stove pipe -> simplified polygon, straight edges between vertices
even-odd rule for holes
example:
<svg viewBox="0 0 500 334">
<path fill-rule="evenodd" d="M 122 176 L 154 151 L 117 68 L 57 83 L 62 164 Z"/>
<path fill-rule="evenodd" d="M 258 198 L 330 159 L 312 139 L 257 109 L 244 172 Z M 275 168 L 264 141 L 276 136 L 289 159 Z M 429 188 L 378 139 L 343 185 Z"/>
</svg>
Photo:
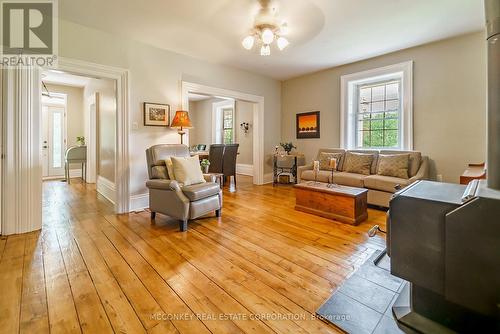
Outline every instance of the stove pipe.
<svg viewBox="0 0 500 334">
<path fill-rule="evenodd" d="M 488 145 L 487 168 L 488 178 L 487 182 L 488 188 L 500 190 L 500 0 L 485 0 L 485 10 L 488 48 L 488 114 L 487 118 L 488 130 Z"/>
</svg>

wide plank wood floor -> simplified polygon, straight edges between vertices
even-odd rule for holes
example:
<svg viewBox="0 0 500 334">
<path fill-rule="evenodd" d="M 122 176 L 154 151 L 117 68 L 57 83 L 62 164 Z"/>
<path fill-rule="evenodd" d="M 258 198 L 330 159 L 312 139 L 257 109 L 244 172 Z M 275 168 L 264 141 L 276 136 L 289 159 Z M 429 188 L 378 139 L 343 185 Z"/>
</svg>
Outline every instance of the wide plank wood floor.
<svg viewBox="0 0 500 334">
<path fill-rule="evenodd" d="M 315 311 L 357 266 L 363 263 L 375 250 L 384 248 L 385 242 L 383 235 L 368 239 L 366 232 L 376 223 L 385 228 L 385 212 L 369 209 L 369 220 L 355 227 L 294 210 L 293 188 L 288 186 L 253 186 L 250 177 L 238 177 L 237 192 L 224 191 L 224 205 L 222 219 L 211 216 L 191 222 L 186 233 L 179 232 L 177 222 L 159 214 L 152 225 L 147 211 L 115 216 L 111 203 L 95 192 L 95 186 L 74 182 L 70 185 L 59 181 L 44 182 L 43 225 L 42 231 L 0 238 L 0 333 L 276 333 L 339 333 L 337 328 L 314 317 Z"/>
</svg>

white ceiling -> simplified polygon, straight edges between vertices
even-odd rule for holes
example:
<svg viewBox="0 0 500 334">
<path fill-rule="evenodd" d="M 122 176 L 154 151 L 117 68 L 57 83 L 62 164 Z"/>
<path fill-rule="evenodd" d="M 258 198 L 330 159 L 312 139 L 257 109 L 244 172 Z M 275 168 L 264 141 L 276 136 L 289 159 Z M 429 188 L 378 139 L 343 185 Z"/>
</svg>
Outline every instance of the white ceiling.
<svg viewBox="0 0 500 334">
<path fill-rule="evenodd" d="M 188 100 L 191 101 L 199 101 L 206 100 L 211 98 L 211 96 L 207 95 L 196 94 L 194 93 L 189 93 L 188 96 Z"/>
<path fill-rule="evenodd" d="M 47 84 L 53 84 L 69 86 L 78 87 L 84 87 L 88 84 L 91 79 L 87 77 L 79 76 L 66 73 L 59 71 L 48 70 L 42 73 L 42 81 Z"/>
<path fill-rule="evenodd" d="M 483 0 L 276 0 L 280 18 L 288 22 L 290 46 L 282 52 L 272 47 L 272 56 L 262 58 L 256 51 L 250 52 L 242 48 L 241 41 L 252 26 L 254 15 L 258 9 L 257 0 L 84 0 L 60 0 L 60 16 L 65 19 L 112 33 L 122 35 L 155 46 L 209 61 L 244 69 L 278 79 L 284 79 L 319 70 L 368 58 L 398 50 L 482 29 L 484 25 Z"/>
</svg>

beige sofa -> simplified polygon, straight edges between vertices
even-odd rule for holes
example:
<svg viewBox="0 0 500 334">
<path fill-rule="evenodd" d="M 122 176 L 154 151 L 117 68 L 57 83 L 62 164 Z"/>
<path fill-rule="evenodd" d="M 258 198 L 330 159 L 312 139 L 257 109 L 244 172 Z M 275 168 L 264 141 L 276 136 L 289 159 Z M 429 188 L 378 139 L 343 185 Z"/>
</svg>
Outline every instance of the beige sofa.
<svg viewBox="0 0 500 334">
<path fill-rule="evenodd" d="M 317 177 L 317 181 L 326 183 L 331 182 L 342 185 L 368 189 L 368 203 L 374 205 L 388 207 L 390 198 L 395 191 L 397 186 L 403 188 L 418 180 L 427 179 L 429 171 L 429 164 L 428 157 L 422 156 L 421 152 L 415 151 L 371 150 L 349 150 L 349 152 L 368 153 L 376 155 L 371 166 L 370 175 L 366 175 L 344 172 L 343 170 L 346 150 L 342 149 L 319 149 L 316 160 L 319 160 L 320 152 L 337 153 L 342 153 L 337 170 L 333 172 L 333 180 L 331 170 L 320 170 Z M 403 154 L 407 152 L 410 156 L 408 172 L 409 178 L 407 179 L 381 175 L 377 175 L 378 154 Z M 308 181 L 314 181 L 314 175 L 311 164 L 298 168 L 298 183 Z"/>
</svg>

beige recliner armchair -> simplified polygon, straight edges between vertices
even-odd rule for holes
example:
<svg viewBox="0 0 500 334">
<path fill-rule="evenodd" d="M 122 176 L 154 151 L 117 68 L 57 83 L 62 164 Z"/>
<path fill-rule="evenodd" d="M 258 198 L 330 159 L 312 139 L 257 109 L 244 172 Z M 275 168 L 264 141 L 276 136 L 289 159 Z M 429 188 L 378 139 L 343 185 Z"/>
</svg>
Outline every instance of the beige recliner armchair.
<svg viewBox="0 0 500 334">
<path fill-rule="evenodd" d="M 172 156 L 177 157 L 189 157 L 189 150 L 187 146 L 178 144 L 165 144 L 149 147 L 146 152 L 149 180 L 145 183 L 149 190 L 149 205 L 151 212 L 151 217 L 153 220 L 158 212 L 180 220 L 180 231 L 186 231 L 188 220 L 197 218 L 210 212 L 214 211 L 217 217 L 221 217 L 222 203 L 222 192 L 219 185 L 211 175 L 204 175 L 206 183 L 202 183 L 185 186 L 174 180 L 169 179 L 168 172 L 165 163 L 165 159 Z"/>
</svg>

